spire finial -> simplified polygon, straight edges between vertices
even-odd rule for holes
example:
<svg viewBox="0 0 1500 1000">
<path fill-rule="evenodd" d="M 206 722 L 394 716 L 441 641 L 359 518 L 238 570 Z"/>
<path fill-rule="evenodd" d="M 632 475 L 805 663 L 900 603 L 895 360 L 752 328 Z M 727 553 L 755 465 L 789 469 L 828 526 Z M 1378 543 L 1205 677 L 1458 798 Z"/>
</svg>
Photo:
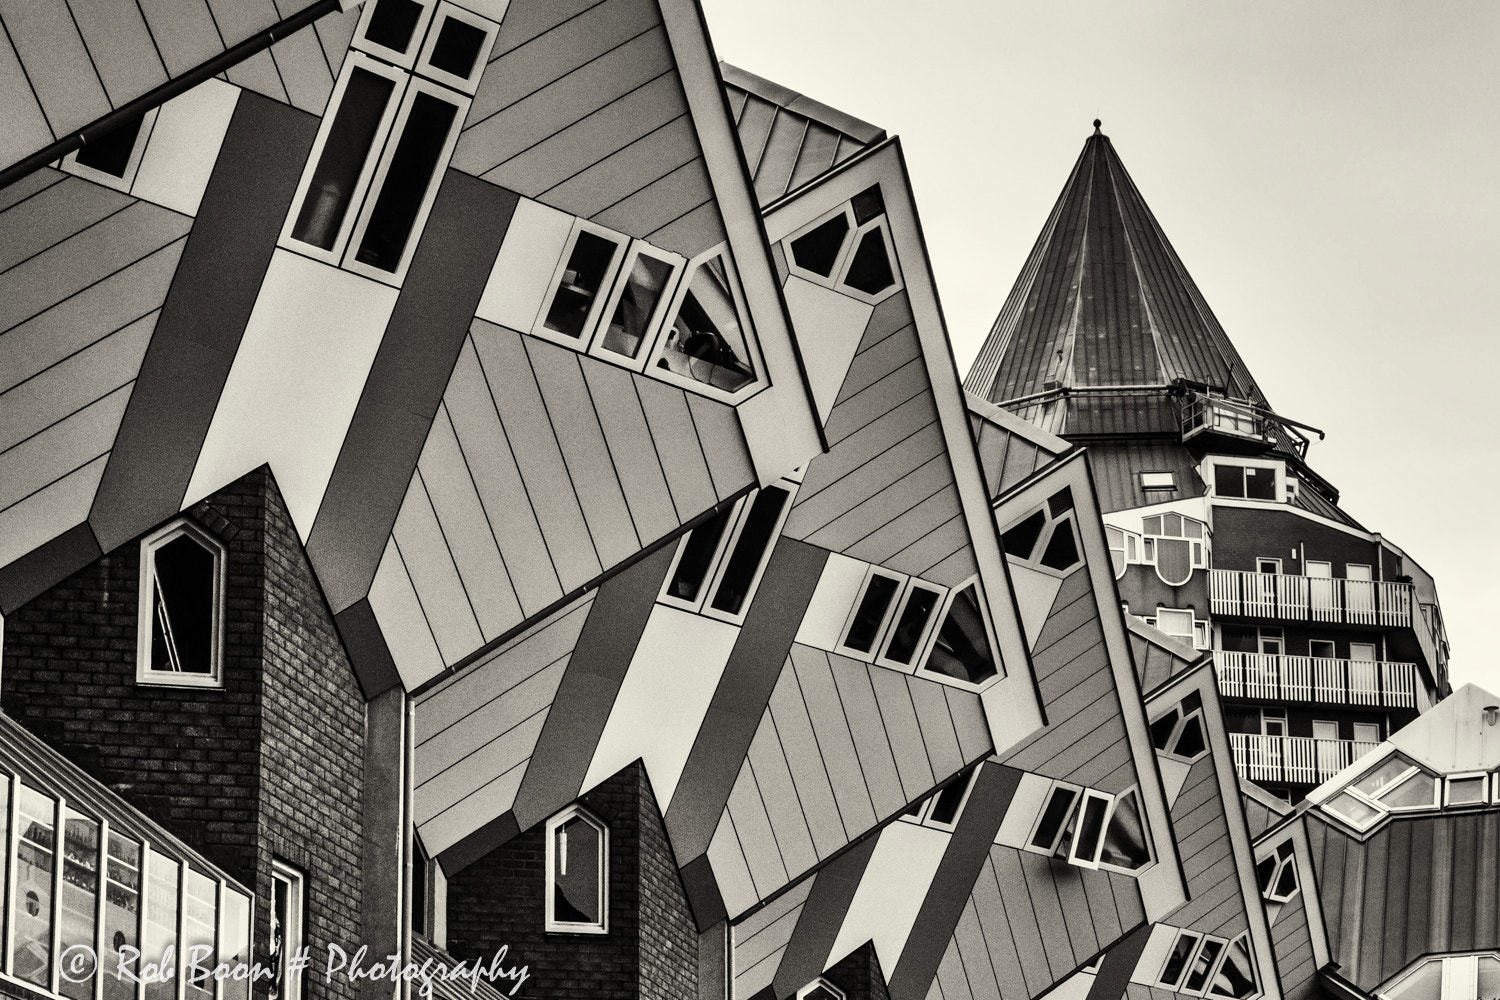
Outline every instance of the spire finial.
<svg viewBox="0 0 1500 1000">
<path fill-rule="evenodd" d="M 1097 118 L 1093 122 L 1094 129 L 1096 134 L 1101 134 L 1101 120 Z"/>
</svg>

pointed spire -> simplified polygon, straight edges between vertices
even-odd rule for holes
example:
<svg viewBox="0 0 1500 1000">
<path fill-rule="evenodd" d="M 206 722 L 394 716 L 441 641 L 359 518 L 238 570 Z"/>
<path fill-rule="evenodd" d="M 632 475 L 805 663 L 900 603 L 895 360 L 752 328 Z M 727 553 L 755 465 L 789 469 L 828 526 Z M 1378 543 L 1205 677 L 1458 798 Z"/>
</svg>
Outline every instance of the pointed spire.
<svg viewBox="0 0 1500 1000">
<path fill-rule="evenodd" d="M 1265 405 L 1261 394 L 1126 171 L 1097 118 L 1094 127 L 1051 214 L 965 383 L 968 391 L 999 404 L 1062 387 L 1164 385 L 1179 379 L 1209 385 L 1234 397 Z"/>
</svg>

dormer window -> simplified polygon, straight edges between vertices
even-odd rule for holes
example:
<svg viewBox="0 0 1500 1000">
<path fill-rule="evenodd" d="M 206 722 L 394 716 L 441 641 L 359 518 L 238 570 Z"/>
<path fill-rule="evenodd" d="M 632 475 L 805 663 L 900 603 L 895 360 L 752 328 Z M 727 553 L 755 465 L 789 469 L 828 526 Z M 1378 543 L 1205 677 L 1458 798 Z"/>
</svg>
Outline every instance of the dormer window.
<svg viewBox="0 0 1500 1000">
<path fill-rule="evenodd" d="M 190 521 L 180 521 L 148 536 L 141 542 L 137 658 L 137 682 L 177 686 L 222 686 L 223 616 L 225 578 L 225 553 L 224 546 Z"/>
<path fill-rule="evenodd" d="M 608 826 L 581 806 L 572 806 L 546 822 L 546 931 L 554 933 L 604 934 L 608 931 Z"/>
</svg>

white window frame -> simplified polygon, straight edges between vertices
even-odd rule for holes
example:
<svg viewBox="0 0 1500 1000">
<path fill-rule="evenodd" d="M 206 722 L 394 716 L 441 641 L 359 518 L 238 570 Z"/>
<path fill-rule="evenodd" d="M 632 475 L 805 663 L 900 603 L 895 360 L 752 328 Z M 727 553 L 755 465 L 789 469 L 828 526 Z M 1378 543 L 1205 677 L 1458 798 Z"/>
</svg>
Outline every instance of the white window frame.
<svg viewBox="0 0 1500 1000">
<path fill-rule="evenodd" d="M 357 220 L 363 213 L 376 169 L 382 159 L 396 118 L 403 105 L 410 74 L 358 50 L 350 50 L 345 59 L 296 189 L 277 245 L 281 247 L 336 267 L 340 265 L 352 241 L 351 237 Z M 349 204 L 330 249 L 325 249 L 300 240 L 292 235 L 355 69 L 361 69 L 392 81 L 394 86 L 378 124 L 369 150 L 352 189 Z M 375 4 L 366 4 L 366 18 L 374 8 Z"/>
<path fill-rule="evenodd" d="M 1175 491 L 1177 488 L 1175 480 L 1175 473 L 1171 471 L 1156 471 L 1152 472 L 1142 471 L 1139 475 L 1140 488 L 1144 491 Z"/>
<path fill-rule="evenodd" d="M 382 147 L 374 173 L 362 194 L 357 218 L 345 249 L 344 269 L 380 282 L 398 286 L 403 283 L 441 184 L 443 173 L 449 164 L 471 104 L 470 97 L 419 76 L 412 76 L 401 97 L 396 115 L 380 143 Z M 425 94 L 441 99 L 455 107 L 455 115 L 414 218 L 396 270 L 392 272 L 358 261 L 356 255 L 367 229 L 379 195 L 383 190 L 401 136 L 418 94 Z"/>
<path fill-rule="evenodd" d="M 1214 500 L 1260 504 L 1273 503 L 1284 503 L 1288 501 L 1286 463 L 1279 460 L 1224 456 L 1206 456 L 1198 469 Z M 1228 467 L 1268 469 L 1274 470 L 1273 499 L 1267 500 L 1244 497 L 1219 497 L 1216 491 L 1216 468 L 1221 465 Z"/>
<path fill-rule="evenodd" d="M 529 332 L 537 337 L 583 353 L 587 350 L 596 333 L 601 317 L 622 269 L 622 263 L 628 254 L 630 239 L 624 235 L 584 219 L 575 219 L 543 298 L 541 306 Z M 560 288 L 567 266 L 580 235 L 585 232 L 613 243 L 616 248 L 592 301 L 578 337 L 574 338 L 546 326 L 548 314 Z"/>
<path fill-rule="evenodd" d="M 364 51 L 396 66 L 411 71 L 416 63 L 418 52 L 423 46 L 438 5 L 438 0 L 411 0 L 424 8 L 413 31 L 411 44 L 408 50 L 395 50 L 371 41 L 365 35 L 376 8 L 380 5 L 377 0 L 366 2 L 350 45 L 355 49 Z"/>
<path fill-rule="evenodd" d="M 647 362 L 661 333 L 687 268 L 687 259 L 638 239 L 630 240 L 626 253 L 615 274 L 603 308 L 593 320 L 595 325 L 592 330 L 586 329 L 584 337 L 588 342 L 587 353 L 623 367 L 644 373 Z M 672 270 L 664 284 L 661 296 L 646 324 L 641 343 L 633 357 L 605 348 L 604 341 L 612 318 L 628 285 L 628 280 L 637 259 L 642 255 L 669 265 Z M 572 342 L 564 345 L 577 349 L 579 344 Z M 543 302 L 550 306 L 551 292 Z M 567 250 L 571 250 L 572 240 L 571 236 Z"/>
<path fill-rule="evenodd" d="M 1270 737 L 1277 736 L 1284 739 L 1288 734 L 1288 718 L 1285 708 L 1262 707 L 1260 715 L 1261 719 L 1261 735 Z M 1282 732 L 1278 734 L 1269 732 L 1268 725 L 1272 720 L 1280 724 Z"/>
<path fill-rule="evenodd" d="M 1153 747 L 1158 755 L 1189 764 L 1202 759 L 1209 752 L 1208 741 L 1208 732 L 1201 708 L 1195 708 L 1190 711 L 1184 712 L 1181 705 L 1174 705 L 1170 711 L 1176 712 L 1178 718 L 1166 742 L 1167 750 Z M 1190 756 L 1179 754 L 1176 749 L 1180 739 L 1189 722 L 1194 716 L 1198 717 L 1200 731 L 1203 737 L 1203 750 L 1196 755 Z"/>
<path fill-rule="evenodd" d="M 1190 929 L 1183 928 L 1178 930 L 1165 952 L 1160 969 L 1154 978 L 1153 987 L 1176 992 L 1184 984 L 1205 939 L 1207 935 Z M 1178 942 L 1184 937 L 1191 937 L 1195 939 L 1193 946 L 1189 951 L 1179 974 L 1175 980 L 1166 980 L 1164 976 L 1167 968 L 1176 950 Z"/>
<path fill-rule="evenodd" d="M 707 569 L 695 600 L 689 602 L 667 593 L 693 531 L 685 532 L 680 540 L 658 597 L 658 602 L 732 624 L 742 624 L 753 602 L 787 518 L 795 502 L 799 484 L 784 479 L 770 485 L 788 493 L 749 585 L 741 610 L 734 614 L 713 608 L 711 598 L 717 594 L 732 554 L 739 543 L 755 501 L 763 490 L 753 490 L 736 501 Z"/>
<path fill-rule="evenodd" d="M 427 29 L 415 62 L 415 71 L 449 88 L 472 96 L 485 69 L 499 29 L 499 24 L 445 0 L 440 0 Z M 485 33 L 473 68 L 467 77 L 460 77 L 431 65 L 430 59 L 438 40 L 443 22 L 450 18 L 478 29 Z"/>
<path fill-rule="evenodd" d="M 735 260 L 726 242 L 703 252 L 691 259 L 681 270 L 673 293 L 654 341 L 646 352 L 646 369 L 653 378 L 723 402 L 738 403 L 769 386 L 765 364 L 751 319 Z M 667 350 L 667 330 L 678 315 L 698 270 L 720 255 L 724 259 L 726 279 L 748 356 L 746 360 L 755 376 L 741 388 L 731 392 L 657 365 Z"/>
<path fill-rule="evenodd" d="M 1120 803 L 1133 794 L 1135 798 L 1137 811 L 1141 823 L 1148 859 L 1138 868 L 1133 869 L 1108 863 L 1100 860 L 1097 865 L 1099 869 L 1133 877 L 1137 877 L 1155 864 L 1157 860 L 1153 838 L 1151 834 L 1150 823 L 1143 796 L 1138 785 L 1132 785 L 1113 795 L 1106 817 L 1104 829 L 1100 839 L 1100 856 L 1116 811 Z"/>
<path fill-rule="evenodd" d="M 834 651 L 841 655 L 873 663 L 884 645 L 885 639 L 895 617 L 896 610 L 901 604 L 909 578 L 905 575 L 872 563 L 867 569 L 865 576 L 858 590 L 842 628 Z M 877 576 L 884 577 L 897 583 L 897 589 L 885 611 L 881 621 L 875 632 L 870 651 L 861 651 L 847 646 L 848 636 L 872 579 Z"/>
<path fill-rule="evenodd" d="M 227 546 L 190 520 L 179 518 L 145 537 L 140 541 L 137 604 L 136 683 L 157 686 L 222 688 L 224 683 L 225 614 L 227 579 Z M 211 604 L 210 642 L 210 672 L 203 674 L 152 670 L 151 663 L 155 601 L 153 559 L 155 551 L 181 536 L 187 536 L 208 550 L 213 558 L 213 594 Z"/>
<path fill-rule="evenodd" d="M 302 871 L 278 859 L 273 859 L 273 891 L 270 903 L 274 913 L 275 883 L 282 885 L 287 895 L 287 910 L 289 927 L 282 930 L 283 953 L 288 957 L 288 973 L 284 984 L 286 988 L 281 1000 L 301 1000 L 303 992 L 303 974 L 297 963 L 292 961 L 306 944 L 305 935 L 306 907 L 306 876 Z"/>
<path fill-rule="evenodd" d="M 1260 886 L 1261 896 L 1267 903 L 1284 904 L 1291 901 L 1301 890 L 1301 874 L 1298 869 L 1294 842 L 1290 839 L 1282 841 L 1256 859 L 1257 879 L 1259 881 L 1259 867 L 1268 857 L 1276 861 L 1266 885 Z M 1283 896 L 1276 893 L 1276 887 L 1279 883 L 1284 872 L 1288 867 L 1293 871 L 1296 885 L 1292 892 Z M 1290 853 L 1283 855 L 1280 851 L 1289 844 L 1292 848 Z"/>
<path fill-rule="evenodd" d="M 881 641 L 874 647 L 877 654 L 873 661 L 876 665 L 913 675 L 924 665 L 930 645 L 948 605 L 950 592 L 947 588 L 916 577 L 907 577 L 895 602 L 895 611 L 884 624 Z M 936 599 L 913 648 L 909 662 L 901 663 L 889 658 L 889 646 L 894 641 L 898 624 L 917 586 L 936 594 Z"/>
<path fill-rule="evenodd" d="M 547 820 L 545 826 L 545 932 L 602 935 L 608 934 L 610 864 L 609 825 L 581 805 L 573 804 Z M 598 833 L 599 857 L 597 870 L 599 874 L 598 901 L 600 920 L 596 923 L 582 923 L 558 920 L 555 915 L 554 885 L 557 861 L 555 845 L 555 833 L 558 827 L 574 818 L 580 818 Z"/>
<path fill-rule="evenodd" d="M 1206 996 L 1218 967 L 1227 953 L 1230 941 L 1211 934 L 1202 934 L 1196 947 L 1189 956 L 1180 983 L 1175 992 L 1191 996 Z M 1218 944 L 1218 952 L 1207 968 L 1203 984 L 1200 989 L 1188 988 L 1188 981 L 1197 962 L 1206 946 L 1211 942 Z"/>
<path fill-rule="evenodd" d="M 829 992 L 835 1000 L 846 1000 L 846 993 L 821 976 L 799 989 L 796 995 L 796 1000 L 805 1000 L 813 994 L 815 990 L 821 988 Z"/>
<path fill-rule="evenodd" d="M 159 108 L 153 108 L 144 113 L 123 176 L 119 177 L 78 162 L 78 155 L 82 150 L 75 150 L 62 159 L 60 166 L 63 171 L 89 181 L 123 193 L 129 194 L 135 180 L 158 115 Z"/>
<path fill-rule="evenodd" d="M 1355 787 L 1358 782 L 1386 762 L 1382 760 L 1359 775 L 1342 790 L 1382 813 L 1401 813 L 1426 811 L 1439 808 L 1445 797 L 1446 783 L 1441 780 L 1434 782 L 1435 791 L 1431 802 L 1417 805 L 1392 806 L 1384 801 L 1387 796 L 1416 776 L 1425 780 L 1435 777 L 1419 766 L 1408 762 L 1406 770 L 1390 781 L 1375 795 L 1370 795 Z M 1385 760 L 1398 760 L 1402 758 L 1389 757 Z"/>
<path fill-rule="evenodd" d="M 1086 789 L 1082 786 L 1059 780 L 1053 780 L 1042 799 L 1041 804 L 1026 834 L 1023 850 L 1048 857 L 1056 857 L 1058 847 L 1067 831 L 1069 822 L 1076 812 Z M 1040 827 L 1049 805 L 1059 791 L 1071 792 L 1073 797 L 1059 824 L 1057 832 L 1046 847 L 1034 843 L 1040 831 Z"/>
<path fill-rule="evenodd" d="M 1006 559 L 1033 570 L 1062 580 L 1087 564 L 1087 556 L 1078 526 L 1076 508 L 1070 506 L 1055 516 L 1050 510 L 1050 498 L 1013 520 L 1001 532 L 1002 536 L 1039 512 L 1044 516 L 1044 524 L 1029 556 L 1023 557 L 1005 553 L 1002 539 L 1002 551 Z M 1054 536 L 1064 525 L 1072 533 L 1077 559 L 1067 570 L 1060 570 L 1044 565 L 1041 560 Z"/>
<path fill-rule="evenodd" d="M 855 238 L 860 228 L 856 221 L 850 200 L 824 213 L 783 239 L 783 248 L 789 272 L 804 279 L 832 289 L 837 283 L 838 276 L 843 272 L 848 259 L 852 254 Z M 843 243 L 835 257 L 828 276 L 821 275 L 798 264 L 791 244 L 839 215 L 844 216 L 848 224 Z"/>
<path fill-rule="evenodd" d="M 1366 742 L 1377 743 L 1381 742 L 1380 737 L 1380 727 L 1378 723 L 1374 723 L 1352 722 L 1354 742 Z M 1359 735 L 1361 727 L 1374 727 L 1375 733 L 1375 738 L 1370 740 L 1360 740 Z"/>
<path fill-rule="evenodd" d="M 1481 790 L 1482 798 L 1476 802 L 1452 803 L 1451 798 L 1452 785 L 1455 780 L 1466 780 L 1483 779 L 1488 777 L 1487 772 L 1460 772 L 1444 775 L 1442 794 L 1442 804 L 1444 808 L 1453 807 L 1463 808 L 1483 806 L 1493 801 L 1489 795 L 1491 782 L 1484 780 Z"/>
<path fill-rule="evenodd" d="M 1077 829 L 1070 845 L 1068 862 L 1078 867 L 1095 870 L 1100 867 L 1099 860 L 1115 801 L 1113 794 L 1090 788 L 1086 788 L 1076 804 L 1074 813 L 1080 828 L 1089 803 L 1096 800 L 1103 801 L 1103 815 L 1098 836 L 1089 855 L 1085 856 L 1079 853 L 1080 842 Z"/>
<path fill-rule="evenodd" d="M 968 691 L 981 692 L 1007 676 L 981 577 L 976 574 L 947 589 L 947 593 L 939 605 L 930 629 L 918 656 L 914 656 L 916 675 Z M 995 667 L 995 674 L 981 682 L 974 683 L 926 668 L 942 626 L 946 621 L 954 602 L 970 586 L 974 588 L 976 601 L 985 631 L 985 636 Z"/>
<path fill-rule="evenodd" d="M 837 278 L 833 285 L 834 290 L 868 304 L 878 304 L 905 287 L 895 250 L 886 215 L 882 213 L 854 230 L 852 239 L 848 240 L 843 250 L 843 257 L 834 272 Z M 892 276 L 892 284 L 874 294 L 865 292 L 847 284 L 846 279 L 857 249 L 867 234 L 874 230 L 879 230 Z M 850 218 L 852 222 L 853 215 L 851 206 Z"/>
<path fill-rule="evenodd" d="M 1116 579 L 1122 579 L 1129 566 L 1142 564 L 1142 534 L 1114 525 L 1106 524 L 1106 534 L 1107 546 L 1111 553 L 1120 552 L 1122 556 L 1122 564 L 1120 570 L 1114 574 Z M 1120 535 L 1121 545 L 1118 549 L 1112 543 L 1111 531 Z"/>
<path fill-rule="evenodd" d="M 921 801 L 920 807 L 916 814 L 904 813 L 898 818 L 907 822 L 946 832 L 954 832 L 961 818 L 977 779 L 979 767 L 975 766 L 959 776 L 956 781 L 963 783 L 963 791 L 951 823 L 946 823 L 933 818 L 932 814 L 940 797 L 954 782 L 949 783 L 938 789 Z"/>
</svg>

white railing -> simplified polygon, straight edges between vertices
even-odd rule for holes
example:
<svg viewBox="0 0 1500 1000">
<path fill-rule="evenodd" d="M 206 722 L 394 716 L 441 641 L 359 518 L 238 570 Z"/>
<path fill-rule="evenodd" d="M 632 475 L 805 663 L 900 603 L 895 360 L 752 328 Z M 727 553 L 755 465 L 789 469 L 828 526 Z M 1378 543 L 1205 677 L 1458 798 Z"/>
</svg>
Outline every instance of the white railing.
<svg viewBox="0 0 1500 1000">
<path fill-rule="evenodd" d="M 1209 573 L 1212 610 L 1214 614 L 1237 615 L 1262 618 L 1369 625 L 1410 626 L 1412 622 L 1412 585 L 1405 583 L 1367 581 L 1213 569 Z"/>
<path fill-rule="evenodd" d="M 1221 692 L 1224 696 L 1266 700 L 1415 708 L 1415 664 L 1407 662 L 1377 662 L 1319 657 L 1252 653 L 1216 650 L 1213 655 Z"/>
<path fill-rule="evenodd" d="M 1330 778 L 1379 745 L 1371 742 L 1343 740 L 1323 740 L 1301 737 L 1266 736 L 1254 734 L 1230 733 L 1230 739 L 1235 765 L 1239 774 L 1251 780 L 1306 784 L 1317 784 Z"/>
</svg>

